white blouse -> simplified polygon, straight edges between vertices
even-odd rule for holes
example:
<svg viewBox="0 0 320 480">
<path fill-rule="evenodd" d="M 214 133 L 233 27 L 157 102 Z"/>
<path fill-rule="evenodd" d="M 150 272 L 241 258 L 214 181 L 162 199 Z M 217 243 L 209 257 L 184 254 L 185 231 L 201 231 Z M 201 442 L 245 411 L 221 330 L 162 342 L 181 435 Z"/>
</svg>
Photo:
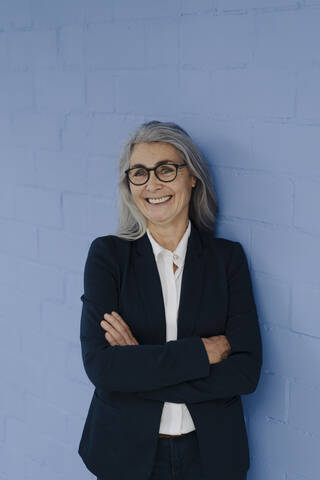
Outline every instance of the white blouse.
<svg viewBox="0 0 320 480">
<path fill-rule="evenodd" d="M 187 247 L 188 240 L 191 230 L 191 223 L 189 218 L 189 224 L 174 253 L 162 247 L 152 236 L 147 227 L 147 233 L 152 246 L 153 251 L 158 269 L 164 298 L 166 322 L 166 341 L 177 340 L 177 316 L 180 297 L 182 275 Z M 196 429 L 189 411 L 184 403 L 177 403 L 165 402 L 163 407 L 159 433 L 177 435 L 190 432 Z M 173 268 L 173 261 L 178 267 L 174 273 Z"/>
</svg>

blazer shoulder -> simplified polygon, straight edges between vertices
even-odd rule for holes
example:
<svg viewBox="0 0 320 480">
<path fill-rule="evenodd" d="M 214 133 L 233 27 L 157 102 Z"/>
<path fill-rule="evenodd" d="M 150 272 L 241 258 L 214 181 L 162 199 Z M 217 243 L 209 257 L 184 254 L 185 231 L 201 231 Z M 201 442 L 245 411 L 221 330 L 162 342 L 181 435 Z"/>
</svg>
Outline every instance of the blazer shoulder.
<svg viewBox="0 0 320 480">
<path fill-rule="evenodd" d="M 107 249 L 128 248 L 130 243 L 130 241 L 116 236 L 117 235 L 110 234 L 109 235 L 99 236 L 92 240 L 90 247 L 93 246 L 93 248 L 103 248 L 103 247 Z"/>
<path fill-rule="evenodd" d="M 119 266 L 122 262 L 126 262 L 128 258 L 130 247 L 130 240 L 123 239 L 111 234 L 108 235 L 100 236 L 93 239 L 90 245 L 88 255 L 88 259 L 94 259 L 98 261 L 101 260 L 104 264 L 114 268 L 118 270 Z"/>
<path fill-rule="evenodd" d="M 214 237 L 213 239 L 215 243 L 218 247 L 219 248 L 229 249 L 233 247 L 235 245 L 233 244 L 239 243 L 238 241 L 234 241 L 223 237 Z"/>
<path fill-rule="evenodd" d="M 230 265 L 232 262 L 234 257 L 238 258 L 239 256 L 242 257 L 245 255 L 244 250 L 242 244 L 238 241 L 228 239 L 224 237 L 215 237 L 214 235 L 206 233 L 205 238 L 205 242 L 210 250 L 214 251 L 218 258 L 222 259 L 226 265 Z"/>
<path fill-rule="evenodd" d="M 213 247 L 222 252 L 226 252 L 227 253 L 231 251 L 236 245 L 240 243 L 241 242 L 231 240 L 223 237 L 216 237 L 210 233 L 206 233 L 205 235 L 206 243 Z"/>
<path fill-rule="evenodd" d="M 101 236 L 94 238 L 91 242 L 89 249 L 89 253 L 94 253 L 98 251 L 102 253 L 104 249 L 108 250 L 113 248 L 113 242 L 111 236 L 112 235 L 104 235 L 106 236 Z"/>
</svg>

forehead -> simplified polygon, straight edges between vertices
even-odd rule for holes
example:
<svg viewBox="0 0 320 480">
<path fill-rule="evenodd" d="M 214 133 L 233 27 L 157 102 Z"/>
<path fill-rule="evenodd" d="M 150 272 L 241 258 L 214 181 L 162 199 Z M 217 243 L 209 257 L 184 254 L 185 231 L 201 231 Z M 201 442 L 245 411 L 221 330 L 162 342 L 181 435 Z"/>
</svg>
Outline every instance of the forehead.
<svg viewBox="0 0 320 480">
<path fill-rule="evenodd" d="M 179 151 L 173 146 L 170 144 L 158 142 L 154 142 L 152 143 L 141 143 L 134 145 L 131 155 L 130 160 L 130 165 L 139 164 L 143 164 L 148 167 L 151 167 L 155 164 L 160 161 L 168 160 L 173 161 L 179 161 L 183 160 L 183 158 Z"/>
</svg>

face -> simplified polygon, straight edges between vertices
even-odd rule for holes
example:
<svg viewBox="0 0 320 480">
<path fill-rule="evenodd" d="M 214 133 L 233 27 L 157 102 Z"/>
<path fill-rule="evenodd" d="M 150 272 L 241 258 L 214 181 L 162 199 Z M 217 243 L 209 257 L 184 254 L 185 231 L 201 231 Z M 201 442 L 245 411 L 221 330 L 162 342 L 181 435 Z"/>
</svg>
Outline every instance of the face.
<svg viewBox="0 0 320 480">
<path fill-rule="evenodd" d="M 163 182 L 156 177 L 154 171 L 150 172 L 150 177 L 147 183 L 143 185 L 135 185 L 130 182 L 129 183 L 133 199 L 139 209 L 146 218 L 148 226 L 151 224 L 176 224 L 180 221 L 186 222 L 188 215 L 189 204 L 192 191 L 192 187 L 196 182 L 196 178 L 189 173 L 188 165 L 178 169 L 176 178 L 170 182 Z M 130 160 L 130 168 L 138 164 L 150 168 L 155 167 L 157 163 L 164 160 L 179 164 L 185 163 L 181 153 L 174 147 L 170 144 L 157 142 L 152 143 L 144 143 L 136 144 L 133 149 Z M 170 199 L 162 203 L 152 204 L 148 202 L 147 198 L 160 198 L 170 196 Z"/>
</svg>

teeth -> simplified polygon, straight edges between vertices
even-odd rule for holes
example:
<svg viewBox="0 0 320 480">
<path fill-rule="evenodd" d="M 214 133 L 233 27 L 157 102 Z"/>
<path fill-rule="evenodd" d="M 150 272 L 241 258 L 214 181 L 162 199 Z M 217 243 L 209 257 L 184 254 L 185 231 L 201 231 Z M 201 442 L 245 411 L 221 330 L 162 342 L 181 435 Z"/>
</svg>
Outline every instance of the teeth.
<svg viewBox="0 0 320 480">
<path fill-rule="evenodd" d="M 172 196 L 168 195 L 170 196 L 162 197 L 157 199 L 153 199 L 149 198 L 148 201 L 150 203 L 161 203 L 169 199 Z"/>
</svg>

